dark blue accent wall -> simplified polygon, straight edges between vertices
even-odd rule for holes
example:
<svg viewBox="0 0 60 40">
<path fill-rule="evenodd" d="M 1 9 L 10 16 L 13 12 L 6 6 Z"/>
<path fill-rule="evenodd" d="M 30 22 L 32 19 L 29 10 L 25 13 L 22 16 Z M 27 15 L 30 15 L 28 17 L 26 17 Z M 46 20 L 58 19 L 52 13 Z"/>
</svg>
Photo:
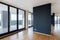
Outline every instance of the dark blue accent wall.
<svg viewBox="0 0 60 40">
<path fill-rule="evenodd" d="M 34 19 L 33 24 L 33 30 L 37 32 L 48 34 L 51 34 L 51 4 L 48 4 L 39 6 L 33 8 L 33 17 Z"/>
</svg>

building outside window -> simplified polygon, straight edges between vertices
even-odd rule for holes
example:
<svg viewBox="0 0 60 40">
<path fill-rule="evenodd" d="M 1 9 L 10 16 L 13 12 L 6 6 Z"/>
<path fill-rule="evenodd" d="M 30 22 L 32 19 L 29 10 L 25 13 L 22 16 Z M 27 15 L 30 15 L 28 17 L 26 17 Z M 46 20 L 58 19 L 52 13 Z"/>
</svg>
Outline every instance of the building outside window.
<svg viewBox="0 0 60 40">
<path fill-rule="evenodd" d="M 0 34 L 2 34 L 8 32 L 8 6 L 3 4 L 0 4 Z"/>
</svg>

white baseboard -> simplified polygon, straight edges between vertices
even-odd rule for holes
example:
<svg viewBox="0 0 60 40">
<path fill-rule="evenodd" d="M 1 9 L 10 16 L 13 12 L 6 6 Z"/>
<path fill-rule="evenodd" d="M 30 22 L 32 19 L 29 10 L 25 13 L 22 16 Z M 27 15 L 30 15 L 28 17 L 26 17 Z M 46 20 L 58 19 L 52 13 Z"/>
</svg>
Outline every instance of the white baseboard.
<svg viewBox="0 0 60 40">
<path fill-rule="evenodd" d="M 53 36 L 51 35 L 42 33 L 38 32 L 33 32 L 35 33 L 47 36 Z"/>
</svg>

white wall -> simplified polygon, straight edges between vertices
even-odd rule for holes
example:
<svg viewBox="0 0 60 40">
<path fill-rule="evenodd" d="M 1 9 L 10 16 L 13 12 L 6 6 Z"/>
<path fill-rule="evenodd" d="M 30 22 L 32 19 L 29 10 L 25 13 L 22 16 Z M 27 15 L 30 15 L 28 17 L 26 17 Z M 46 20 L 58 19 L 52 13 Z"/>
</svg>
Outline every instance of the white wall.
<svg viewBox="0 0 60 40">
<path fill-rule="evenodd" d="M 33 7 L 32 0 L 0 0 L 1 1 L 8 4 L 15 6 L 19 8 L 21 8 L 25 10 L 27 10 L 31 12 L 33 12 Z"/>
<path fill-rule="evenodd" d="M 60 0 L 51 0 L 52 4 L 52 13 L 54 13 L 59 16 L 60 16 Z"/>
</svg>

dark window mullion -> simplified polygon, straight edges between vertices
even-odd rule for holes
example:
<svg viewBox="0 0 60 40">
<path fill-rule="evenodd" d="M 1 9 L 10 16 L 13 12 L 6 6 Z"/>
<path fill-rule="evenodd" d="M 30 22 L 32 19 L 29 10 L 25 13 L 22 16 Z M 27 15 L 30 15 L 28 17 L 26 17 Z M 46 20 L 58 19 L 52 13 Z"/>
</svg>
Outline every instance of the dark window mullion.
<svg viewBox="0 0 60 40">
<path fill-rule="evenodd" d="M 8 6 L 8 32 L 10 32 L 10 6 Z"/>
<path fill-rule="evenodd" d="M 18 29 L 18 7 L 17 9 L 17 31 Z"/>
<path fill-rule="evenodd" d="M 26 28 L 26 11 L 24 11 L 24 28 Z"/>
</svg>

